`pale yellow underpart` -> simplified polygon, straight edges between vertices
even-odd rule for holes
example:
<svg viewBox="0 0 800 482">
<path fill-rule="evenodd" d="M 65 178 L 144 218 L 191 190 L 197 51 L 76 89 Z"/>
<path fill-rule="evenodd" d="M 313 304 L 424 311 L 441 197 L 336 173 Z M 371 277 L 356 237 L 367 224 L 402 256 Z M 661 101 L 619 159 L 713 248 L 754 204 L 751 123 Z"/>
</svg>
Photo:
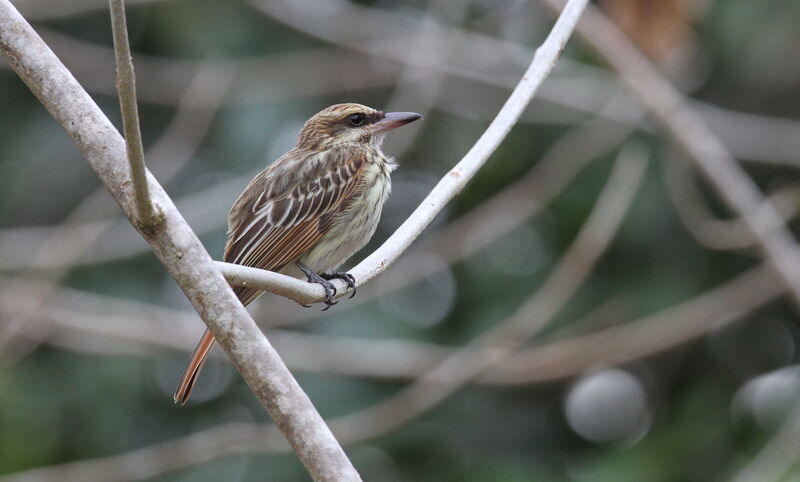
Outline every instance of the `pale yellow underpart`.
<svg viewBox="0 0 800 482">
<path fill-rule="evenodd" d="M 318 273 L 330 273 L 365 246 L 376 230 L 384 204 L 391 190 L 390 172 L 396 167 L 393 161 L 382 156 L 375 156 L 376 162 L 368 162 L 364 167 L 364 188 L 359 196 L 355 199 L 346 212 L 342 213 L 328 232 L 311 250 L 301 257 L 300 261 Z M 286 274 L 302 278 L 304 277 L 292 263 L 282 271 Z"/>
</svg>

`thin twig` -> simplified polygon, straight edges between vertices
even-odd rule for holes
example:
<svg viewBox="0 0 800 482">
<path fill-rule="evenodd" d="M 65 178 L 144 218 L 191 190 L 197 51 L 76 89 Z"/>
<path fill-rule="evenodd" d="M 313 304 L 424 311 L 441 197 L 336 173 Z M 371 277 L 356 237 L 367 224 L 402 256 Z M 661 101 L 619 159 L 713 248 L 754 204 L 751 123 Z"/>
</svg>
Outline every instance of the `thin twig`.
<svg viewBox="0 0 800 482">
<path fill-rule="evenodd" d="M 130 50 L 127 30 L 124 0 L 109 0 L 114 45 L 116 57 L 117 80 L 116 84 L 119 95 L 124 137 L 126 143 L 128 160 L 130 167 L 130 177 L 135 197 L 138 227 L 146 233 L 153 232 L 164 219 L 156 210 L 151 200 L 147 179 L 136 97 L 135 80 L 135 75 Z"/>
</svg>

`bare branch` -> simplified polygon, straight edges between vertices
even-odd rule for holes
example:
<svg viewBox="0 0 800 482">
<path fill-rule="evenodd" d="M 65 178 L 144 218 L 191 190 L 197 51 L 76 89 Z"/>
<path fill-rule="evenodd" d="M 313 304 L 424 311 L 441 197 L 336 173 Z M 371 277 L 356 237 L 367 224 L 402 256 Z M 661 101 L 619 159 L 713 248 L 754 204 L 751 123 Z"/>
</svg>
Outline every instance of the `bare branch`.
<svg viewBox="0 0 800 482">
<path fill-rule="evenodd" d="M 165 221 L 158 231 L 142 232 L 158 257 L 185 293 L 195 308 L 286 437 L 314 480 L 360 480 L 356 471 L 310 401 L 215 267 L 210 257 L 156 180 L 152 177 L 149 181 L 153 201 L 164 215 Z M 135 220 L 135 204 L 129 190 L 130 176 L 127 168 L 125 144 L 113 126 L 96 105 L 28 24 L 7 0 L 0 0 L 0 52 L 72 139 L 130 219 Z"/>
<path fill-rule="evenodd" d="M 127 148 L 127 155 L 130 167 L 130 177 L 133 187 L 136 204 L 136 210 L 141 229 L 149 231 L 155 230 L 163 219 L 153 206 L 147 181 L 143 147 L 141 137 L 135 87 L 135 75 L 129 45 L 125 12 L 124 0 L 109 0 L 110 11 L 116 58 L 117 82 L 124 135 Z"/>
</svg>

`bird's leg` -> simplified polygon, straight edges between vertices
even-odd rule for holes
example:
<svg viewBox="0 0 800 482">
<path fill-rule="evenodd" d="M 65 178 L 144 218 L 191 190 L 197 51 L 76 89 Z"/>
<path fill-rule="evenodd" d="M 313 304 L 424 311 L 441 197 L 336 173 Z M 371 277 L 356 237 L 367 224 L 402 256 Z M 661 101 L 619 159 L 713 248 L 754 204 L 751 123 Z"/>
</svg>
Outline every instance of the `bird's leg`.
<svg viewBox="0 0 800 482">
<path fill-rule="evenodd" d="M 338 279 L 344 280 L 347 285 L 348 289 L 352 289 L 352 294 L 347 298 L 352 298 L 356 293 L 356 284 L 354 276 L 348 273 L 344 272 L 334 272 L 329 274 L 323 273 L 319 276 L 327 280 Z"/>
<path fill-rule="evenodd" d="M 333 297 L 335 296 L 337 291 L 334 285 L 324 277 L 318 274 L 303 263 L 297 260 L 296 264 L 299 269 L 307 276 L 307 282 L 321 284 L 325 291 L 325 298 L 324 302 L 327 306 L 321 311 L 326 311 L 333 305 L 338 303 L 337 301 L 333 301 Z"/>
</svg>

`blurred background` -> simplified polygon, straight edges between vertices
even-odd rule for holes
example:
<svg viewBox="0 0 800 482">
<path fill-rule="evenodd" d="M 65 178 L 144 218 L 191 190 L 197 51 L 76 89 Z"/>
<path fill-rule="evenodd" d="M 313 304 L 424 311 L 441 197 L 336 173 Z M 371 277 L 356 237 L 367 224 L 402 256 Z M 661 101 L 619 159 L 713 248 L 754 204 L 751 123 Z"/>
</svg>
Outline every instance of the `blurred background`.
<svg viewBox="0 0 800 482">
<path fill-rule="evenodd" d="M 508 137 L 477 176 L 397 263 L 379 278 L 325 313 L 268 294 L 250 309 L 324 417 L 330 420 L 364 480 L 526 481 L 631 481 L 800 480 L 800 371 L 798 307 L 769 269 L 752 237 L 659 121 L 654 120 L 585 38 L 574 37 L 554 72 Z M 218 348 L 186 408 L 172 404 L 172 392 L 204 325 L 63 132 L 13 72 L 0 60 L 0 474 L 7 480 L 309 480 L 304 468 L 277 440 L 268 416 Z M 401 163 L 378 232 L 356 262 L 382 243 L 480 136 L 526 68 L 555 19 L 544 2 L 531 0 L 299 1 L 183 1 L 129 0 L 128 15 L 148 165 L 217 260 L 225 243 L 226 211 L 253 175 L 292 146 L 303 121 L 329 104 L 354 101 L 385 110 L 417 111 L 426 118 L 390 135 L 384 148 Z M 606 0 L 587 13 L 612 33 L 619 28 L 680 92 L 794 228 L 800 200 L 800 3 L 790 0 Z M 18 0 L 15 4 L 117 126 L 119 122 L 107 1 Z M 392 400 L 448 355 L 465 352 L 467 361 L 494 349 L 503 354 L 483 367 L 417 387 L 424 396 L 407 400 L 395 418 L 366 423 L 358 414 Z"/>
</svg>

